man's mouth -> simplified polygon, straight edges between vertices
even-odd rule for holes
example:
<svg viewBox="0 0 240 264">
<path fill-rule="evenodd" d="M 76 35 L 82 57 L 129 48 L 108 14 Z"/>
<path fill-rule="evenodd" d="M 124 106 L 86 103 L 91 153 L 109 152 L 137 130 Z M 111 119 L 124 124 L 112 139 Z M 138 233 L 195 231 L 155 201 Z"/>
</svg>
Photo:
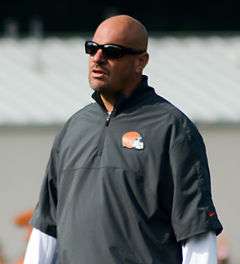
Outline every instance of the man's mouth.
<svg viewBox="0 0 240 264">
<path fill-rule="evenodd" d="M 93 69 L 92 72 L 92 76 L 95 77 L 102 77 L 108 75 L 107 71 L 100 69 Z"/>
</svg>

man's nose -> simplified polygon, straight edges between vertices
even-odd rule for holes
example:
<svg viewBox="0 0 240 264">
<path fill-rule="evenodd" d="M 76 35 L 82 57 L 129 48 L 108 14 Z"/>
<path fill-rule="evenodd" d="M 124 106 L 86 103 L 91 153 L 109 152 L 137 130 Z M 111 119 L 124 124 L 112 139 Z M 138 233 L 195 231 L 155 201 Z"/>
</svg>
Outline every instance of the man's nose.
<svg viewBox="0 0 240 264">
<path fill-rule="evenodd" d="M 106 59 L 103 53 L 102 49 L 98 49 L 94 56 L 92 58 L 95 63 L 104 62 Z"/>
</svg>

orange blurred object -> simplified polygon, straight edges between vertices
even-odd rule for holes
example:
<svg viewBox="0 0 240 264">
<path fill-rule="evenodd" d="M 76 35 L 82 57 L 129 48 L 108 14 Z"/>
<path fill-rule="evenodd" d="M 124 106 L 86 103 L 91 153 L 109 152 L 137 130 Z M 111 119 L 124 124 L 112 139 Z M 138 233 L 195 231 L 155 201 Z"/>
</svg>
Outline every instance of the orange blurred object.
<svg viewBox="0 0 240 264">
<path fill-rule="evenodd" d="M 14 220 L 14 223 L 21 228 L 24 228 L 26 231 L 27 232 L 24 237 L 24 240 L 28 241 L 30 237 L 32 229 L 32 227 L 29 223 L 30 220 L 32 216 L 33 212 L 33 210 L 31 209 L 26 211 L 25 211 L 16 216 Z M 24 257 L 20 257 L 18 261 L 14 264 L 24 264 Z"/>
<path fill-rule="evenodd" d="M 14 221 L 16 225 L 24 227 L 25 226 L 29 225 L 29 222 L 32 216 L 33 212 L 33 210 L 31 209 L 26 211 L 25 211 L 21 213 L 15 217 Z"/>
<path fill-rule="evenodd" d="M 24 258 L 22 257 L 14 264 L 24 264 Z"/>
<path fill-rule="evenodd" d="M 30 220 L 32 216 L 33 212 L 33 210 L 31 209 L 26 211 L 25 211 L 16 216 L 14 220 L 14 223 L 18 226 L 26 229 L 27 233 L 24 238 L 25 240 L 29 240 L 31 234 L 32 228 L 32 227 L 29 223 Z"/>
</svg>

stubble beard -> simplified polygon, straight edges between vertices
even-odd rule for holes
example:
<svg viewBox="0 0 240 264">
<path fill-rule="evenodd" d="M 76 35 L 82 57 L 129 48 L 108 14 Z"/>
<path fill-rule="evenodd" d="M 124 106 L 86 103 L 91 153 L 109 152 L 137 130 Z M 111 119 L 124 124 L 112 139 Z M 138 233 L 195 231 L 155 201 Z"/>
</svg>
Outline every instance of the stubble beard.
<svg viewBox="0 0 240 264">
<path fill-rule="evenodd" d="M 102 93 L 106 93 L 108 91 L 109 93 L 110 89 L 110 88 L 108 84 L 104 84 L 100 85 L 101 84 L 95 84 L 93 80 L 93 83 L 90 79 L 89 81 L 90 87 L 95 91 Z"/>
<path fill-rule="evenodd" d="M 107 82 L 103 82 L 102 84 L 100 83 L 95 83 L 95 81 L 90 79 L 89 77 L 89 83 L 91 88 L 95 91 L 99 92 L 101 95 L 112 98 L 113 97 L 114 97 L 119 93 Z"/>
</svg>

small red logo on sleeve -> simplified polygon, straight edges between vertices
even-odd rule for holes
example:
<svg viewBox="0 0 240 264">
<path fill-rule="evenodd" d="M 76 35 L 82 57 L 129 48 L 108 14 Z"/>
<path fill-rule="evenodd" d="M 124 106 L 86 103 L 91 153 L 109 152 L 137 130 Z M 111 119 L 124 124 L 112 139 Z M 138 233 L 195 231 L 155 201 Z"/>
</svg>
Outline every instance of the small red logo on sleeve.
<svg viewBox="0 0 240 264">
<path fill-rule="evenodd" d="M 212 217 L 216 215 L 217 214 L 213 211 L 209 211 L 208 214 L 209 217 Z"/>
</svg>

